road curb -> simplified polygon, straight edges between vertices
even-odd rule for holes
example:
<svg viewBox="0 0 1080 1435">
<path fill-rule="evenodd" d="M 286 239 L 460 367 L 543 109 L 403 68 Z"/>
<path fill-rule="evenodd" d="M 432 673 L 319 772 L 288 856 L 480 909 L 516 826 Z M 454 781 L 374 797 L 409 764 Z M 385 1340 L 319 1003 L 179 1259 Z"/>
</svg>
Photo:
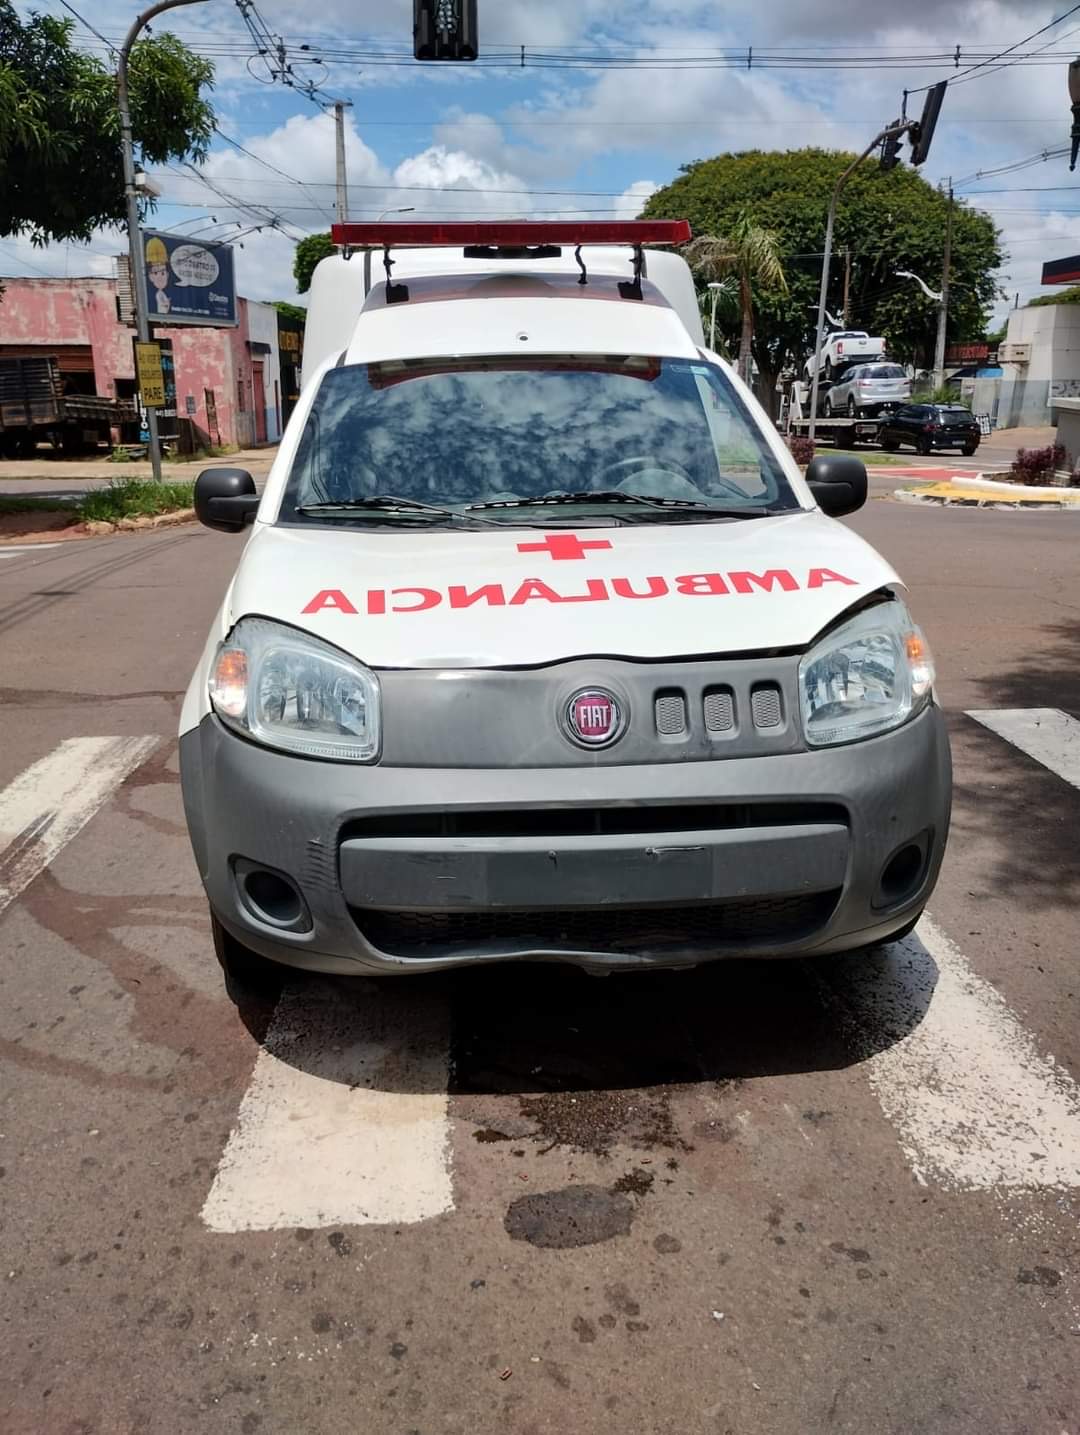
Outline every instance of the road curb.
<svg viewBox="0 0 1080 1435">
<path fill-rule="evenodd" d="M 894 491 L 893 496 L 898 502 L 946 507 L 1008 510 L 1015 511 L 1071 511 L 1080 514 L 1080 502 L 1065 500 L 1039 499 L 1009 499 L 936 493 L 928 490 L 911 490 L 899 489 Z"/>
</svg>

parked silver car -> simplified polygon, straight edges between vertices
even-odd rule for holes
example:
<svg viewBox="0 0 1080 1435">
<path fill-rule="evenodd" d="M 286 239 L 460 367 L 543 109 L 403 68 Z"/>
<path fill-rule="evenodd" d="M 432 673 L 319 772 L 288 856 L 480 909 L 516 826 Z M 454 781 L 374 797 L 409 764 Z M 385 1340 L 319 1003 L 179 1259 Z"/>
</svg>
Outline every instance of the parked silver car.
<svg viewBox="0 0 1080 1435">
<path fill-rule="evenodd" d="M 823 413 L 827 417 L 845 414 L 850 417 L 879 414 L 885 409 L 906 404 L 911 398 L 911 384 L 902 367 L 897 363 L 880 362 L 853 366 L 827 391 L 823 403 Z"/>
</svg>

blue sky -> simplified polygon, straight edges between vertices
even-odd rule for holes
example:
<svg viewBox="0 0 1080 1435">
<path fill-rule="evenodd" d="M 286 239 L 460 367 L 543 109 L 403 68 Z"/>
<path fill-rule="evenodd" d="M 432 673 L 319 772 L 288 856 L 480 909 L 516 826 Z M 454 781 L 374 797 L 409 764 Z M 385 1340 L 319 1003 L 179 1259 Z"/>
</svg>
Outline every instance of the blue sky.
<svg viewBox="0 0 1080 1435">
<path fill-rule="evenodd" d="M 318 98 L 351 100 L 348 116 L 350 211 L 357 219 L 410 204 L 417 215 L 533 215 L 574 212 L 631 217 L 652 188 L 670 180 L 681 163 L 725 150 L 801 147 L 861 148 L 899 109 L 902 90 L 953 77 L 925 177 L 964 179 L 957 192 L 991 212 L 1005 236 L 1008 259 L 1000 279 L 1008 295 L 1038 293 L 1041 260 L 1080 251 L 1080 189 L 1061 158 L 979 181 L 974 172 L 1011 163 L 1068 142 L 1067 60 L 1080 53 L 1080 8 L 1018 0 L 907 0 L 903 5 L 887 0 L 731 0 L 723 7 L 694 0 L 544 0 L 480 0 L 480 39 L 484 56 L 525 45 L 525 69 L 385 62 L 411 56 L 411 0 L 324 0 L 317 11 L 294 0 L 258 0 L 268 30 L 282 37 L 296 76 L 319 85 Z M 243 238 L 237 266 L 241 291 L 255 298 L 292 298 L 292 236 L 326 227 L 333 200 L 333 122 L 318 104 L 270 77 L 232 0 L 209 0 L 166 17 L 170 29 L 216 60 L 215 100 L 221 129 L 251 154 L 218 140 L 200 178 L 170 168 L 153 176 L 164 193 L 154 223 L 222 239 L 263 221 L 269 226 Z M 121 237 L 105 231 L 89 245 L 36 250 L 20 239 L 0 243 L 0 273 L 109 273 Z M 1068 16 L 1021 49 L 1044 47 L 1040 65 L 989 66 L 966 77 L 967 55 L 1002 51 L 1062 15 Z M 121 0 L 71 1 L 108 40 L 118 42 L 136 10 Z M 705 56 L 754 46 L 754 65 L 707 69 Z M 950 53 L 961 47 L 959 68 L 933 68 L 922 57 Z M 105 56 L 105 46 L 80 24 L 77 41 Z M 45 0 L 37 8 L 66 15 L 58 0 Z M 537 63 L 543 54 L 562 58 L 559 67 Z"/>
</svg>

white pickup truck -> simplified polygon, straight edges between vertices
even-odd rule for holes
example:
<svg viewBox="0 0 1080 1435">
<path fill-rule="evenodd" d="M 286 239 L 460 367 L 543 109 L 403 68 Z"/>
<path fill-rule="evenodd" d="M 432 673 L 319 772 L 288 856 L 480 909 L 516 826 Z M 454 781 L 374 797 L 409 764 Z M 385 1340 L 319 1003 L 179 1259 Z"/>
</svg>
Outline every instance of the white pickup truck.
<svg viewBox="0 0 1080 1435">
<path fill-rule="evenodd" d="M 866 362 L 883 359 L 885 352 L 885 341 L 883 337 L 873 337 L 862 331 L 852 331 L 840 330 L 828 335 L 822 347 L 821 355 L 823 377 L 830 382 L 836 372 L 856 362 Z M 811 355 L 805 365 L 806 378 L 812 380 L 815 369 L 815 356 Z"/>
</svg>

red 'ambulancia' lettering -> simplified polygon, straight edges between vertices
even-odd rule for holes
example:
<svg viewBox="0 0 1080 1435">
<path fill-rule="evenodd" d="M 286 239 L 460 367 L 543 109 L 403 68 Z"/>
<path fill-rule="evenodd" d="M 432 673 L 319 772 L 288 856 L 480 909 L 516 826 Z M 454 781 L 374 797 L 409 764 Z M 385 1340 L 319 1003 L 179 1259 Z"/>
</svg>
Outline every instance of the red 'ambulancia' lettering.
<svg viewBox="0 0 1080 1435">
<path fill-rule="evenodd" d="M 384 590 L 367 590 L 367 614 L 372 615 L 384 615 L 386 611 L 386 594 Z"/>
<path fill-rule="evenodd" d="M 756 585 L 764 591 L 772 591 L 774 585 L 778 585 L 784 592 L 797 591 L 799 586 L 793 574 L 786 570 L 772 569 L 762 574 L 740 571 L 729 572 L 728 576 L 734 589 L 738 593 L 746 594 L 752 592 L 752 586 Z"/>
<path fill-rule="evenodd" d="M 681 594 L 696 595 L 722 595 L 730 592 L 720 573 L 678 576 L 675 580 L 676 592 Z"/>
<path fill-rule="evenodd" d="M 554 603 L 600 601 L 607 600 L 608 596 L 604 580 L 600 579 L 586 580 L 586 594 L 561 595 L 541 580 L 531 579 L 522 582 L 509 601 L 512 606 L 521 605 L 533 599 L 541 599 Z"/>
<path fill-rule="evenodd" d="M 321 590 L 302 610 L 302 614 L 312 614 L 326 609 L 337 610 L 343 613 L 355 615 L 358 611 L 341 590 Z"/>
<path fill-rule="evenodd" d="M 648 592 L 642 593 L 634 591 L 631 580 L 624 578 L 616 578 L 612 580 L 612 588 L 615 596 L 632 599 L 641 599 L 658 597 L 667 595 L 669 591 L 667 581 L 661 577 L 649 577 L 645 580 L 648 585 Z"/>
<path fill-rule="evenodd" d="M 451 585 L 448 590 L 449 606 L 453 609 L 466 608 L 478 602 L 484 601 L 490 606 L 504 606 L 506 601 L 502 584 L 488 584 L 470 592 L 464 585 Z"/>
<path fill-rule="evenodd" d="M 814 568 L 809 571 L 807 589 L 819 588 L 828 582 L 834 582 L 857 587 L 856 581 L 826 568 Z"/>
<path fill-rule="evenodd" d="M 395 604 L 392 610 L 396 612 L 409 612 L 420 611 L 437 606 L 442 600 L 442 595 L 436 590 L 425 588 L 404 588 L 391 590 L 391 596 L 396 597 L 409 594 L 415 595 L 421 600 L 417 603 L 405 604 Z"/>
</svg>

